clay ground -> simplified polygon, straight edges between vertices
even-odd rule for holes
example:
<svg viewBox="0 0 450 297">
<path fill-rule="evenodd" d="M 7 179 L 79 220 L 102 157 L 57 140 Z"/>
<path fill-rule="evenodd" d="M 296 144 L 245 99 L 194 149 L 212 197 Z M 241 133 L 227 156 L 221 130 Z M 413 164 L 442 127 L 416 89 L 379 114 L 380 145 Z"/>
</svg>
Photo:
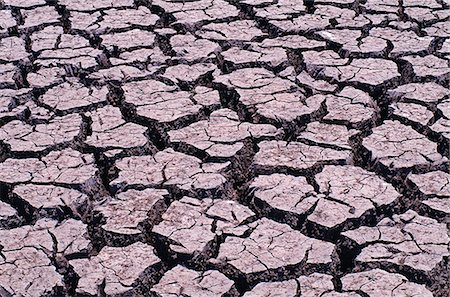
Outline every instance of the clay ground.
<svg viewBox="0 0 450 297">
<path fill-rule="evenodd" d="M 207 297 L 212 296 L 277 297 L 450 297 L 449 259 L 450 193 L 449 156 L 450 132 L 450 2 L 444 0 L 0 0 L 0 296 L 100 296 Z"/>
</svg>

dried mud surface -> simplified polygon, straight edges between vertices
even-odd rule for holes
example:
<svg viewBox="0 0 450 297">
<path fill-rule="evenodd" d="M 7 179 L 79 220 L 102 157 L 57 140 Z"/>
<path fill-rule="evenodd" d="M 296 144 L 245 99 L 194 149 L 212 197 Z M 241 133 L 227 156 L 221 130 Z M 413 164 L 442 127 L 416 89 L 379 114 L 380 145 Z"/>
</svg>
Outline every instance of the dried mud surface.
<svg viewBox="0 0 450 297">
<path fill-rule="evenodd" d="M 0 297 L 64 296 L 242 297 L 446 297 L 450 296 L 450 168 L 450 3 L 445 0 L 33 0 L 0 0 Z"/>
</svg>

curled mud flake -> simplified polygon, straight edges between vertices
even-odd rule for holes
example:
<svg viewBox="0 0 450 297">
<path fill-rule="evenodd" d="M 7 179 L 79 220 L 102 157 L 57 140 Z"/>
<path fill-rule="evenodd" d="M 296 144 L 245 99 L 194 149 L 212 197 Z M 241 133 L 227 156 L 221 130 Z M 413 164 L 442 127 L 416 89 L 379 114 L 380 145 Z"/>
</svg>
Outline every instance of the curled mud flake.
<svg viewBox="0 0 450 297">
<path fill-rule="evenodd" d="M 213 112 L 208 120 L 200 121 L 181 129 L 168 132 L 169 138 L 172 143 L 187 144 L 185 145 L 193 146 L 197 149 L 205 152 L 212 157 L 222 157 L 226 158 L 233 157 L 238 151 L 242 149 L 244 145 L 243 141 L 249 139 L 256 140 L 268 137 L 274 137 L 280 133 L 278 129 L 271 125 L 263 124 L 253 124 L 246 122 L 240 122 L 236 113 L 228 109 L 222 109 Z"/>
<path fill-rule="evenodd" d="M 89 79 L 97 80 L 101 84 L 105 84 L 109 82 L 124 81 L 128 81 L 136 79 L 140 79 L 145 78 L 153 74 L 161 68 L 157 67 L 150 67 L 142 70 L 136 67 L 132 66 L 122 65 L 113 67 L 99 70 L 89 75 Z"/>
<path fill-rule="evenodd" d="M 275 38 L 265 38 L 262 42 L 258 43 L 262 48 L 282 48 L 294 50 L 306 50 L 321 49 L 325 48 L 326 44 L 324 41 L 320 41 L 306 38 L 302 36 L 296 35 L 288 35 Z"/>
<path fill-rule="evenodd" d="M 295 33 L 300 33 L 307 32 L 311 30 L 321 30 L 326 28 L 329 24 L 329 19 L 324 18 L 320 17 L 322 16 L 316 15 L 307 14 L 302 16 L 297 17 L 291 20 L 271 20 L 270 23 L 278 28 L 282 31 L 290 33 L 290 34 Z"/>
<path fill-rule="evenodd" d="M 427 52 L 430 45 L 434 38 L 426 36 L 422 37 L 417 35 L 411 31 L 401 31 L 389 28 L 374 28 L 370 30 L 369 35 L 370 36 L 386 40 L 392 41 L 393 48 L 390 53 L 390 57 L 396 57 L 409 54 L 423 53 Z"/>
<path fill-rule="evenodd" d="M 439 50 L 437 52 L 442 55 L 447 55 L 447 57 L 445 58 L 449 59 L 448 55 L 450 54 L 450 39 L 446 39 Z"/>
<path fill-rule="evenodd" d="M 401 120 L 409 121 L 416 124 L 423 126 L 427 126 L 430 121 L 434 116 L 433 112 L 428 109 L 424 106 L 418 104 L 410 103 L 405 103 L 400 102 L 389 105 L 389 108 L 392 112 L 393 117 L 403 119 Z"/>
<path fill-rule="evenodd" d="M 196 34 L 205 39 L 208 39 L 216 41 L 251 41 L 257 38 L 266 36 L 266 34 L 259 29 L 254 21 L 250 20 L 241 20 L 228 23 L 214 23 L 203 26 Z"/>
<path fill-rule="evenodd" d="M 244 276 L 250 282 L 265 279 L 268 274 L 284 271 L 289 267 L 290 270 L 309 271 L 313 271 L 322 267 L 328 269 L 332 269 L 333 264 L 332 255 L 335 248 L 333 244 L 304 236 L 303 234 L 290 228 L 288 225 L 282 224 L 264 218 L 255 222 L 256 227 L 249 236 L 244 238 L 231 236 L 226 238 L 224 243 L 220 245 L 219 252 L 217 258 L 209 260 L 211 263 L 221 266 L 230 273 L 237 273 Z"/>
<path fill-rule="evenodd" d="M 274 123 L 299 121 L 302 119 L 314 119 L 321 113 L 323 100 L 311 97 L 306 99 L 303 93 L 299 91 L 293 92 L 265 93 L 264 89 L 247 90 L 240 91 L 242 95 L 240 101 L 250 109 L 255 108 L 256 110 L 256 114 L 262 119 L 267 119 Z M 262 92 L 258 94 L 259 90 Z"/>
<path fill-rule="evenodd" d="M 435 23 L 441 21 L 446 21 L 450 15 L 450 11 L 448 9 L 434 10 L 429 8 L 423 7 L 404 7 L 404 15 L 410 19 L 415 21 L 419 23 Z M 434 35 L 432 30 L 430 35 Z"/>
<path fill-rule="evenodd" d="M 431 198 L 421 202 L 422 204 L 421 206 L 425 213 L 429 216 L 435 218 L 444 222 L 448 224 L 450 223 L 450 203 L 448 199 Z"/>
<path fill-rule="evenodd" d="M 206 108 L 213 110 L 214 109 L 220 105 L 220 99 L 219 92 L 210 88 L 201 86 L 198 86 L 194 88 L 194 93 L 193 97 L 194 101 Z"/>
<path fill-rule="evenodd" d="M 438 22 L 433 24 L 428 27 L 424 28 L 424 32 L 425 30 L 428 34 L 428 35 L 436 37 L 448 37 L 450 33 L 450 20 L 444 20 L 446 21 Z"/>
<path fill-rule="evenodd" d="M 39 106 L 33 101 L 30 100 L 19 106 L 18 109 L 25 109 L 25 113 L 23 116 L 19 117 L 20 119 L 27 118 L 30 120 L 36 121 L 37 122 L 42 121 L 46 121 L 48 122 L 52 120 L 56 117 L 54 113 L 46 108 Z"/>
<path fill-rule="evenodd" d="M 71 65 L 72 68 L 79 70 L 82 68 L 90 68 L 98 65 L 97 60 L 102 54 L 101 50 L 91 47 L 88 39 L 78 35 L 66 34 L 63 33 L 63 28 L 58 26 L 50 26 L 35 32 L 31 36 L 31 48 L 33 52 L 37 52 L 37 59 L 34 63 L 38 66 L 50 67 L 55 66 L 59 67 L 62 65 Z M 68 66 L 65 66 L 68 75 L 73 76 L 75 75 L 69 71 Z"/>
<path fill-rule="evenodd" d="M 175 19 L 175 24 L 182 24 L 188 28 L 192 28 L 207 21 L 212 21 L 229 20 L 238 17 L 239 11 L 236 7 L 224 0 L 207 0 L 185 1 L 157 0 L 153 0 L 152 5 L 162 8 L 164 11 L 173 15 Z"/>
<path fill-rule="evenodd" d="M 407 56 L 400 58 L 403 60 L 409 62 L 412 66 L 415 75 L 419 77 L 431 77 L 439 79 L 448 79 L 450 76 L 450 68 L 447 61 L 439 58 L 433 55 L 429 55 L 422 57 L 413 55 L 415 56 Z"/>
<path fill-rule="evenodd" d="M 127 50 L 132 48 L 141 47 L 153 47 L 155 40 L 155 34 L 151 32 L 138 29 L 132 29 L 134 30 L 124 32 L 101 35 L 102 43 L 109 51 L 113 51 L 115 47 L 120 50 Z"/>
<path fill-rule="evenodd" d="M 123 118 L 119 108 L 107 106 L 87 114 L 92 120 L 91 128 L 93 133 L 87 137 L 85 141 L 87 145 L 106 150 L 111 149 L 121 149 L 142 148 L 149 144 L 148 140 L 145 135 L 146 127 L 133 123 L 126 122 Z"/>
<path fill-rule="evenodd" d="M 27 247 L 31 247 L 38 250 L 42 250 L 50 254 L 53 252 L 67 256 L 78 254 L 87 253 L 90 248 L 90 241 L 87 232 L 87 225 L 78 220 L 70 219 L 60 222 L 48 219 L 40 219 L 33 225 L 27 225 L 22 227 L 6 230 L 0 230 L 0 244 L 3 248 L 2 253 L 9 251 L 19 251 Z"/>
<path fill-rule="evenodd" d="M 151 231 L 161 236 L 168 242 L 170 251 L 180 254 L 186 254 L 192 256 L 202 254 L 206 256 L 210 254 L 217 238 L 223 234 L 231 234 L 240 235 L 247 231 L 249 227 L 245 225 L 241 225 L 245 220 L 254 215 L 252 211 L 246 207 L 234 201 L 205 199 L 199 200 L 189 197 L 185 197 L 180 200 L 173 202 L 162 216 L 162 222 L 155 226 Z"/>
<path fill-rule="evenodd" d="M 320 296 L 322 297 L 360 297 L 362 296 L 358 293 L 352 292 L 341 292 L 332 291 L 328 292 L 325 292 L 325 293 Z"/>
<path fill-rule="evenodd" d="M 314 273 L 307 276 L 302 276 L 298 278 L 279 282 L 263 282 L 258 284 L 250 291 L 244 294 L 243 297 L 293 297 L 297 296 L 300 291 L 302 296 L 307 297 L 326 296 L 331 297 L 329 292 L 334 292 L 334 288 L 331 275 L 316 273 Z M 355 297 L 349 295 L 348 297 Z"/>
<path fill-rule="evenodd" d="M 16 210 L 8 204 L 4 202 L 0 201 L 0 228 L 4 229 L 2 228 L 14 227 L 20 223 L 21 221 Z"/>
<path fill-rule="evenodd" d="M 30 210 L 33 214 L 37 214 L 56 216 L 63 214 L 64 208 L 69 208 L 74 215 L 81 218 L 90 207 L 90 201 L 88 196 L 76 190 L 50 185 L 18 185 L 13 188 L 13 194 L 31 208 Z"/>
<path fill-rule="evenodd" d="M 346 29 L 331 29 L 322 31 L 318 32 L 318 34 L 325 39 L 342 46 L 342 49 L 351 55 L 356 56 L 381 57 L 386 49 L 387 45 L 386 41 L 379 37 L 369 36 L 362 38 L 362 33 L 360 30 Z"/>
<path fill-rule="evenodd" d="M 253 6 L 266 6 L 272 4 L 273 4 L 277 1 L 271 0 L 242 0 L 241 2 L 248 5 Z"/>
<path fill-rule="evenodd" d="M 204 60 L 208 58 L 213 58 L 215 53 L 220 51 L 220 47 L 217 43 L 204 39 L 197 38 L 193 35 L 188 33 L 184 35 L 175 35 L 170 38 L 170 44 L 172 48 L 176 54 L 176 58 L 190 62 L 193 62 L 199 60 Z"/>
<path fill-rule="evenodd" d="M 172 36 L 177 35 L 178 32 L 175 29 L 171 28 L 165 27 L 163 28 L 156 28 L 155 27 L 154 32 L 162 36 L 169 38 Z M 185 35 L 189 35 L 189 33 L 185 33 L 187 34 L 182 34 Z"/>
<path fill-rule="evenodd" d="M 109 183 L 116 188 L 142 186 L 165 186 L 169 187 L 173 186 L 184 191 L 222 191 L 226 185 L 226 178 L 220 173 L 221 167 L 215 168 L 207 169 L 208 165 L 214 165 L 214 163 L 202 163 L 201 159 L 176 152 L 171 149 L 167 149 L 157 153 L 153 156 L 140 156 L 124 158 L 116 162 L 115 166 L 118 168 L 119 172 L 118 178 Z"/>
<path fill-rule="evenodd" d="M 349 28 L 347 27 L 361 28 L 371 22 L 363 15 L 356 15 L 356 12 L 350 9 L 337 7 L 329 5 L 317 5 L 313 14 L 303 14 L 298 16 L 290 17 L 283 19 L 275 19 L 269 20 L 269 23 L 280 29 L 282 31 L 290 33 L 304 33 L 317 31 L 326 29 L 330 27 L 330 23 L 335 23 L 335 28 Z M 299 3 L 299 1 L 291 1 L 291 3 Z"/>
<path fill-rule="evenodd" d="M 407 182 L 414 190 L 419 191 L 420 195 L 426 200 L 421 200 L 421 209 L 427 215 L 447 223 L 450 223 L 450 199 L 447 197 L 450 197 L 450 174 L 442 171 L 435 171 L 424 174 L 410 174 L 407 179 Z"/>
<path fill-rule="evenodd" d="M 397 121 L 386 121 L 380 126 L 372 129 L 373 134 L 363 139 L 362 145 L 371 155 L 371 160 L 389 170 L 410 170 L 416 168 L 430 168 L 442 165 L 447 162 L 447 158 L 440 155 L 437 151 L 437 144 L 430 141 L 426 137 L 409 127 L 404 125 Z"/>
<path fill-rule="evenodd" d="M 318 122 L 312 122 L 307 125 L 305 130 L 299 134 L 298 140 L 302 141 L 316 145 L 323 146 L 334 146 L 343 149 L 351 149 L 351 138 L 360 133 L 360 131 L 352 129 L 349 129 L 344 126 L 338 125 L 326 124 Z"/>
<path fill-rule="evenodd" d="M 225 85 L 230 88 L 234 88 L 238 89 L 249 90 L 256 89 L 253 91 L 257 92 L 259 87 L 263 92 L 266 88 L 264 87 L 270 86 L 273 90 L 273 92 L 286 91 L 296 86 L 288 81 L 279 78 L 273 73 L 263 68 L 246 68 L 244 69 L 237 70 L 229 74 L 221 75 L 216 77 L 215 80 L 217 83 L 221 83 Z M 287 83 L 284 85 L 281 83 Z"/>
<path fill-rule="evenodd" d="M 354 0 L 330 0 L 332 1 L 324 0 L 317 0 L 314 2 L 317 2 L 319 4 L 330 5 L 334 5 L 339 6 L 341 3 L 341 5 L 345 4 L 347 5 L 351 4 L 355 4 L 356 1 Z M 303 1 L 307 3 L 309 2 L 311 2 L 307 0 Z"/>
<path fill-rule="evenodd" d="M 75 138 L 80 135 L 80 130 L 82 121 L 80 116 L 76 114 L 52 119 L 46 124 L 38 124 L 34 126 L 27 124 L 17 120 L 8 123 L 0 128 L 0 140 L 9 145 L 11 152 L 42 152 L 54 148 L 62 147 L 67 145 L 74 141 Z"/>
<path fill-rule="evenodd" d="M 98 170 L 95 165 L 93 156 L 88 154 L 83 154 L 72 149 L 66 149 L 62 151 L 53 151 L 40 160 L 35 158 L 17 159 L 8 158 L 2 163 L 0 163 L 0 182 L 11 184 L 30 182 L 45 184 L 58 184 L 75 187 L 84 192 L 100 196 L 103 189 L 100 179 Z"/>
<path fill-rule="evenodd" d="M 87 187 L 98 174 L 98 169 L 96 168 L 93 156 L 89 154 L 83 154 L 72 149 L 67 149 L 65 150 L 52 152 L 42 158 L 42 163 L 45 164 L 45 169 L 38 171 L 33 179 L 36 182 L 49 183 L 53 182 L 57 183 L 78 185 L 86 184 Z"/>
<path fill-rule="evenodd" d="M 98 29 L 100 20 L 101 13 L 100 11 L 84 12 L 75 11 L 71 11 L 70 14 L 69 19 L 71 23 L 71 28 L 75 30 L 79 30 L 86 31 Z"/>
<path fill-rule="evenodd" d="M 364 56 L 375 57 L 382 57 L 387 50 L 388 43 L 380 37 L 375 37 L 369 36 L 362 39 L 362 41 L 355 44 L 343 45 L 343 49 L 348 51 L 352 54 L 356 56 L 360 55 Z"/>
<path fill-rule="evenodd" d="M 442 4 L 438 1 L 434 0 L 406 0 L 402 3 L 406 7 L 413 7 L 420 6 L 434 9 L 438 9 L 442 8 Z"/>
<path fill-rule="evenodd" d="M 39 101 L 52 109 L 54 109 L 59 112 L 64 113 L 76 111 L 80 111 L 89 107 L 104 104 L 106 104 L 108 89 L 104 87 L 97 89 L 96 87 L 88 88 L 76 81 L 70 81 L 54 87 L 49 90 L 39 98 Z"/>
<path fill-rule="evenodd" d="M 45 5 L 47 1 L 43 0 L 4 0 L 3 3 L 8 6 L 18 7 L 21 8 L 26 8 L 41 5 Z"/>
<path fill-rule="evenodd" d="M 59 26 L 50 26 L 38 31 L 34 32 L 30 37 L 32 43 L 31 47 L 34 52 L 38 52 L 44 50 L 71 49 L 78 49 L 88 47 L 90 47 L 89 40 L 83 37 L 78 35 L 64 34 L 63 28 Z"/>
<path fill-rule="evenodd" d="M 104 247 L 97 256 L 92 256 L 88 259 L 77 259 L 69 261 L 79 279 L 76 289 L 76 293 L 85 296 L 97 296 L 103 292 L 108 296 L 115 296 L 132 293 L 134 288 L 140 284 L 153 279 L 157 273 L 154 272 L 161 266 L 161 261 L 156 255 L 152 246 L 139 242 L 125 247 Z"/>
<path fill-rule="evenodd" d="M 45 252 L 38 248 L 30 247 L 24 247 L 17 250 L 12 250 L 8 251 L 2 250 L 2 257 L 0 257 L 0 292 L 6 296 L 27 296 L 32 297 L 65 295 L 63 276 L 58 273 Z"/>
<path fill-rule="evenodd" d="M 307 297 L 321 296 L 325 296 L 332 297 L 332 295 L 328 296 L 329 292 L 334 293 L 333 279 L 331 275 L 316 273 L 305 276 L 300 276 L 297 280 L 300 285 L 300 289 L 302 296 Z M 359 297 L 359 295 L 354 295 L 351 294 L 342 296 L 343 297 Z M 334 296 L 338 297 L 339 295 Z"/>
<path fill-rule="evenodd" d="M 225 75 L 216 76 L 214 82 L 225 85 L 226 87 L 235 89 L 239 96 L 239 102 L 248 110 L 255 110 L 257 118 L 268 119 L 271 123 L 288 122 L 303 118 L 312 118 L 318 115 L 322 108 L 323 99 L 315 97 L 307 98 L 302 90 L 294 83 L 288 80 L 276 76 L 271 72 L 262 68 L 244 68 Z"/>
<path fill-rule="evenodd" d="M 158 47 L 153 48 L 142 48 L 134 50 L 127 51 L 120 53 L 118 57 L 110 57 L 109 59 L 112 65 L 125 65 L 139 63 L 143 63 L 148 65 L 146 69 L 147 71 L 147 75 L 151 74 L 153 69 L 155 72 L 158 66 L 164 66 L 166 62 L 170 57 L 165 55 Z M 122 69 L 120 68 L 109 68 L 98 70 L 100 71 L 106 72 L 110 69 Z M 145 69 L 141 69 L 144 67 L 140 67 L 141 72 L 144 72 Z M 134 75 L 130 74 L 128 75 L 132 77 Z M 126 69 L 123 70 L 127 73 Z"/>
<path fill-rule="evenodd" d="M 253 65 L 260 66 L 267 65 L 270 67 L 278 67 L 285 63 L 288 63 L 288 58 L 285 50 L 281 48 L 266 48 L 260 47 L 258 43 L 249 44 L 249 48 L 246 50 L 241 49 L 237 47 L 233 47 L 221 53 L 225 62 L 230 63 L 237 68 L 241 68 L 249 65 Z"/>
<path fill-rule="evenodd" d="M 389 22 L 389 26 L 395 29 L 403 31 L 409 30 L 413 30 L 414 31 L 418 29 L 418 27 L 417 23 L 410 21 L 403 21 L 393 20 Z"/>
<path fill-rule="evenodd" d="M 370 0 L 363 4 L 364 7 L 370 11 L 376 12 L 389 13 L 397 13 L 399 5 L 400 5 L 399 0 L 386 0 L 388 1 L 380 0 Z"/>
<path fill-rule="evenodd" d="M 372 297 L 393 296 L 417 296 L 432 297 L 433 295 L 424 285 L 420 285 L 409 281 L 405 276 L 395 273 L 390 273 L 379 269 L 375 269 L 364 272 L 350 273 L 341 278 L 342 288 L 343 292 L 354 292 L 358 293 L 362 292 L 366 296 Z M 359 293 L 357 296 L 361 296 Z"/>
<path fill-rule="evenodd" d="M 374 100 L 367 93 L 352 87 L 345 87 L 343 90 L 335 95 L 327 95 L 325 103 L 327 108 L 327 113 L 323 118 L 324 121 L 334 124 L 344 124 L 356 128 L 364 129 L 365 127 L 374 125 L 378 117 L 378 107 Z M 315 95 L 320 97 L 322 95 Z"/>
<path fill-rule="evenodd" d="M 136 9 L 111 9 L 105 10 L 101 21 L 98 22 L 96 18 L 92 18 L 92 23 L 88 26 L 85 25 L 83 29 L 87 31 L 103 32 L 105 31 L 117 29 L 126 29 L 130 28 L 135 25 L 142 26 L 154 26 L 159 19 L 157 15 L 152 14 L 148 8 L 143 6 L 141 6 Z"/>
<path fill-rule="evenodd" d="M 25 29 L 37 26 L 58 23 L 60 20 L 60 16 L 54 7 L 50 6 L 43 6 L 41 7 L 37 7 L 32 9 L 26 10 L 25 9 L 21 10 L 21 13 L 24 23 L 18 27 L 22 28 L 26 28 Z"/>
<path fill-rule="evenodd" d="M 165 273 L 158 283 L 150 290 L 155 293 L 157 297 L 168 297 L 177 296 L 181 294 L 185 296 L 196 296 L 200 297 L 219 296 L 237 296 L 238 294 L 234 287 L 234 282 L 221 273 L 215 270 L 209 270 L 202 272 L 188 269 L 180 265 L 178 265 Z"/>
<path fill-rule="evenodd" d="M 356 266 L 361 269 L 370 267 L 373 268 L 388 268 L 391 270 L 407 273 L 415 280 L 425 281 L 435 293 L 441 293 L 446 292 L 445 286 L 449 284 L 445 280 L 446 259 L 450 254 L 448 247 L 450 239 L 447 233 L 446 225 L 430 218 L 420 216 L 412 210 L 408 210 L 407 212 L 400 215 L 394 215 L 392 219 L 388 218 L 384 219 L 374 227 L 361 227 L 355 230 L 343 232 L 343 236 L 353 241 L 361 250 L 356 259 Z"/>
<path fill-rule="evenodd" d="M 375 210 L 391 206 L 400 199 L 400 194 L 395 190 L 393 186 L 384 181 L 375 174 L 358 167 L 350 166 L 325 166 L 321 173 L 317 174 L 315 177 L 316 182 L 319 187 L 319 193 L 324 195 L 312 213 L 307 220 L 326 228 L 333 228 L 344 225 L 354 219 L 363 221 L 369 217 L 375 216 Z"/>
<path fill-rule="evenodd" d="M 253 191 L 253 204 L 257 207 L 259 211 L 266 215 L 275 215 L 291 225 L 299 225 L 305 218 L 320 199 L 312 186 L 308 184 L 306 178 L 282 174 L 273 174 L 269 175 L 260 175 L 254 179 L 250 186 Z"/>
<path fill-rule="evenodd" d="M 194 83 L 200 79 L 204 77 L 209 75 L 217 69 L 216 65 L 209 63 L 197 63 L 191 66 L 183 64 L 181 64 L 174 66 L 168 67 L 164 73 L 163 76 L 167 78 L 176 83 L 183 82 L 190 83 Z"/>
<path fill-rule="evenodd" d="M 312 90 L 314 94 L 323 92 L 328 93 L 333 92 L 337 90 L 337 85 L 335 85 L 331 84 L 324 80 L 315 79 L 309 75 L 306 71 L 303 71 L 295 77 L 295 79 L 296 83 L 300 85 L 308 88 Z"/>
<path fill-rule="evenodd" d="M 366 59 L 354 59 L 349 65 L 339 66 L 326 66 L 323 72 L 325 76 L 329 77 L 339 82 L 348 82 L 359 83 L 364 85 L 368 85 L 372 87 L 380 87 L 400 77 L 400 75 L 397 69 L 397 65 L 393 61 L 374 58 L 368 58 Z"/>
<path fill-rule="evenodd" d="M 248 230 L 247 226 L 242 224 L 250 219 L 255 215 L 249 208 L 237 202 L 228 200 L 214 200 L 212 204 L 206 212 L 206 215 L 213 218 L 218 221 L 216 223 L 215 229 L 216 234 L 223 234 L 227 235 L 232 234 L 237 236 L 241 235 Z"/>
<path fill-rule="evenodd" d="M 49 50 L 57 48 L 57 41 L 63 33 L 63 27 L 54 25 L 56 26 L 49 26 L 45 27 L 41 30 L 35 31 L 30 35 L 31 47 L 32 51 L 37 52 L 44 50 Z M 79 36 L 79 41 L 84 40 L 88 43 L 86 44 L 89 45 L 87 40 Z M 82 41 L 80 45 L 86 45 Z"/>
<path fill-rule="evenodd" d="M 314 72 L 324 67 L 328 66 L 332 67 L 333 66 L 343 66 L 347 64 L 349 60 L 346 58 L 342 58 L 335 52 L 331 50 L 326 50 L 322 51 L 307 51 L 302 53 L 303 59 L 309 72 Z"/>
<path fill-rule="evenodd" d="M 116 158 L 121 155 L 124 151 L 125 150 L 119 149 L 111 149 L 113 150 L 108 150 L 104 152 L 105 157 L 112 159 Z"/>
<path fill-rule="evenodd" d="M 450 99 L 446 99 L 437 105 L 437 110 L 442 114 L 443 118 L 450 119 Z"/>
<path fill-rule="evenodd" d="M 133 0 L 97 0 L 93 2 L 89 0 L 61 0 L 58 4 L 63 5 L 69 10 L 82 11 L 92 11 L 100 9 L 109 8 L 129 7 L 130 8 L 134 6 Z"/>
<path fill-rule="evenodd" d="M 16 86 L 16 82 L 15 78 L 17 73 L 19 69 L 15 67 L 12 63 L 7 63 L 9 64 L 0 64 L 0 86 L 2 87 L 6 87 L 15 88 Z"/>
<path fill-rule="evenodd" d="M 64 65 L 68 69 L 74 73 L 80 70 L 84 69 L 88 69 L 94 67 L 98 65 L 97 59 L 103 54 L 100 50 L 90 47 L 84 47 L 76 49 L 66 48 L 54 50 L 45 50 L 40 53 L 37 60 L 35 62 L 36 65 L 41 66 L 48 67 Z"/>
<path fill-rule="evenodd" d="M 445 118 L 441 118 L 432 125 L 431 124 L 430 129 L 435 133 L 439 135 L 441 139 L 444 139 L 444 144 L 445 142 L 448 148 L 450 144 L 450 120 Z M 447 149 L 447 156 L 449 156 L 449 153 Z"/>
<path fill-rule="evenodd" d="M 26 103 L 30 103 L 33 102 L 28 99 L 31 97 L 30 93 L 30 89 L 22 89 L 18 90 L 10 89 L 0 89 L 0 123 L 6 123 L 12 121 L 16 119 L 25 118 L 25 114 L 27 113 L 27 109 Z M 0 86 L 1 84 L 1 65 L 0 67 Z M 26 104 L 21 104 L 24 100 Z"/>
<path fill-rule="evenodd" d="M 64 82 L 63 77 L 67 74 L 63 68 L 55 67 L 50 67 L 48 68 L 42 68 L 35 72 L 31 72 L 27 74 L 27 80 L 31 88 L 48 88 L 60 84 Z"/>
<path fill-rule="evenodd" d="M 402 85 L 394 89 L 389 90 L 387 93 L 393 100 L 398 101 L 412 102 L 425 105 L 434 105 L 450 95 L 450 90 L 432 82 L 427 82 L 423 83 L 413 83 Z"/>
<path fill-rule="evenodd" d="M 254 10 L 256 13 L 256 17 L 275 20 L 279 20 L 288 19 L 295 15 L 301 14 L 306 12 L 306 8 L 303 3 L 303 1 L 287 0 L 282 0 L 267 6 L 259 8 L 255 8 Z"/>
<path fill-rule="evenodd" d="M 422 194 L 429 197 L 432 196 L 439 196 L 443 198 L 450 196 L 450 174 L 446 173 L 442 171 L 436 171 L 423 174 L 410 174 L 408 177 L 408 181 L 412 183 Z"/>
<path fill-rule="evenodd" d="M 298 290 L 298 283 L 294 280 L 288 280 L 280 282 L 263 282 L 258 284 L 251 290 L 245 293 L 242 297 L 283 297 L 281 296 L 288 297 L 293 297 L 297 294 Z"/>
<path fill-rule="evenodd" d="M 34 173 L 45 169 L 45 165 L 37 159 L 15 159 L 8 158 L 4 162 L 0 163 L 0 182 L 13 184 L 18 183 L 30 182 L 33 178 Z"/>
<path fill-rule="evenodd" d="M 191 92 L 179 90 L 177 87 L 168 85 L 154 80 L 143 80 L 145 81 L 133 82 L 125 84 L 123 88 L 124 90 L 125 102 L 135 106 L 137 115 L 145 119 L 162 124 L 173 124 L 196 116 L 205 108 L 211 108 L 220 104 L 219 92 L 205 87 L 198 86 Z"/>
<path fill-rule="evenodd" d="M 27 58 L 30 54 L 26 52 L 25 47 L 25 41 L 18 37 L 8 37 L 0 39 L 0 61 L 8 62 L 12 62 L 21 60 Z"/>
<path fill-rule="evenodd" d="M 94 211 L 102 217 L 105 222 L 101 227 L 104 231 L 115 234 L 128 235 L 137 235 L 142 234 L 142 228 L 147 224 L 158 218 L 161 214 L 165 207 L 164 199 L 169 193 L 165 190 L 156 189 L 134 190 L 133 189 L 119 193 L 115 198 L 111 198 L 95 208 Z"/>
<path fill-rule="evenodd" d="M 12 11 L 6 10 L 0 10 L 0 34 L 4 34 L 8 32 L 8 30 L 16 26 L 17 25 L 16 21 L 11 12 Z"/>
<path fill-rule="evenodd" d="M 343 164 L 351 162 L 351 152 L 347 151 L 340 151 L 328 148 L 323 148 L 319 146 L 312 146 L 298 142 L 272 141 L 264 141 L 259 144 L 259 150 L 254 159 L 252 166 L 256 172 L 268 173 L 280 171 L 299 171 L 311 169 L 320 166 L 328 164 Z"/>
<path fill-rule="evenodd" d="M 312 186 L 308 184 L 305 178 L 279 174 L 265 175 L 258 176 L 250 186 L 254 191 L 255 205 L 265 214 L 279 218 L 295 226 L 301 226 L 306 219 L 309 226 L 308 231 L 323 236 L 332 236 L 327 233 L 337 229 L 341 230 L 361 223 L 375 215 L 376 210 L 389 206 L 393 206 L 400 196 L 391 185 L 385 182 L 374 174 L 354 166 L 325 166 L 321 173 L 316 175 L 315 180 L 319 188 L 317 194 Z"/>
</svg>

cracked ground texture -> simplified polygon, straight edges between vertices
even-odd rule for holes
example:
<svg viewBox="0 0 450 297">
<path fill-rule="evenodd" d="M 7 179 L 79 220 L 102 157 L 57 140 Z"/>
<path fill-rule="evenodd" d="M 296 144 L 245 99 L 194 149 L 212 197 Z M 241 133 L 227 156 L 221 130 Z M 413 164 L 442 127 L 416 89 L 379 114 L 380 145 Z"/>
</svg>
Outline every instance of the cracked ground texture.
<svg viewBox="0 0 450 297">
<path fill-rule="evenodd" d="M 118 296 L 183 297 L 450 297 L 450 1 L 441 0 L 0 0 L 0 297 Z"/>
</svg>

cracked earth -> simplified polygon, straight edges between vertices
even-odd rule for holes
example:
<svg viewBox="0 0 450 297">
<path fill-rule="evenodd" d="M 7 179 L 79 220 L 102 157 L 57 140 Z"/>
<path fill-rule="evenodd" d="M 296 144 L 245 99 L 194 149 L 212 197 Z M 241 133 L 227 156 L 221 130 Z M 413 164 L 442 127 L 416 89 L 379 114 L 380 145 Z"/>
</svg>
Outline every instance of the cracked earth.
<svg viewBox="0 0 450 297">
<path fill-rule="evenodd" d="M 0 297 L 78 296 L 225 297 L 450 297 L 450 1 L 444 0 L 18 0 L 0 0 Z"/>
</svg>

